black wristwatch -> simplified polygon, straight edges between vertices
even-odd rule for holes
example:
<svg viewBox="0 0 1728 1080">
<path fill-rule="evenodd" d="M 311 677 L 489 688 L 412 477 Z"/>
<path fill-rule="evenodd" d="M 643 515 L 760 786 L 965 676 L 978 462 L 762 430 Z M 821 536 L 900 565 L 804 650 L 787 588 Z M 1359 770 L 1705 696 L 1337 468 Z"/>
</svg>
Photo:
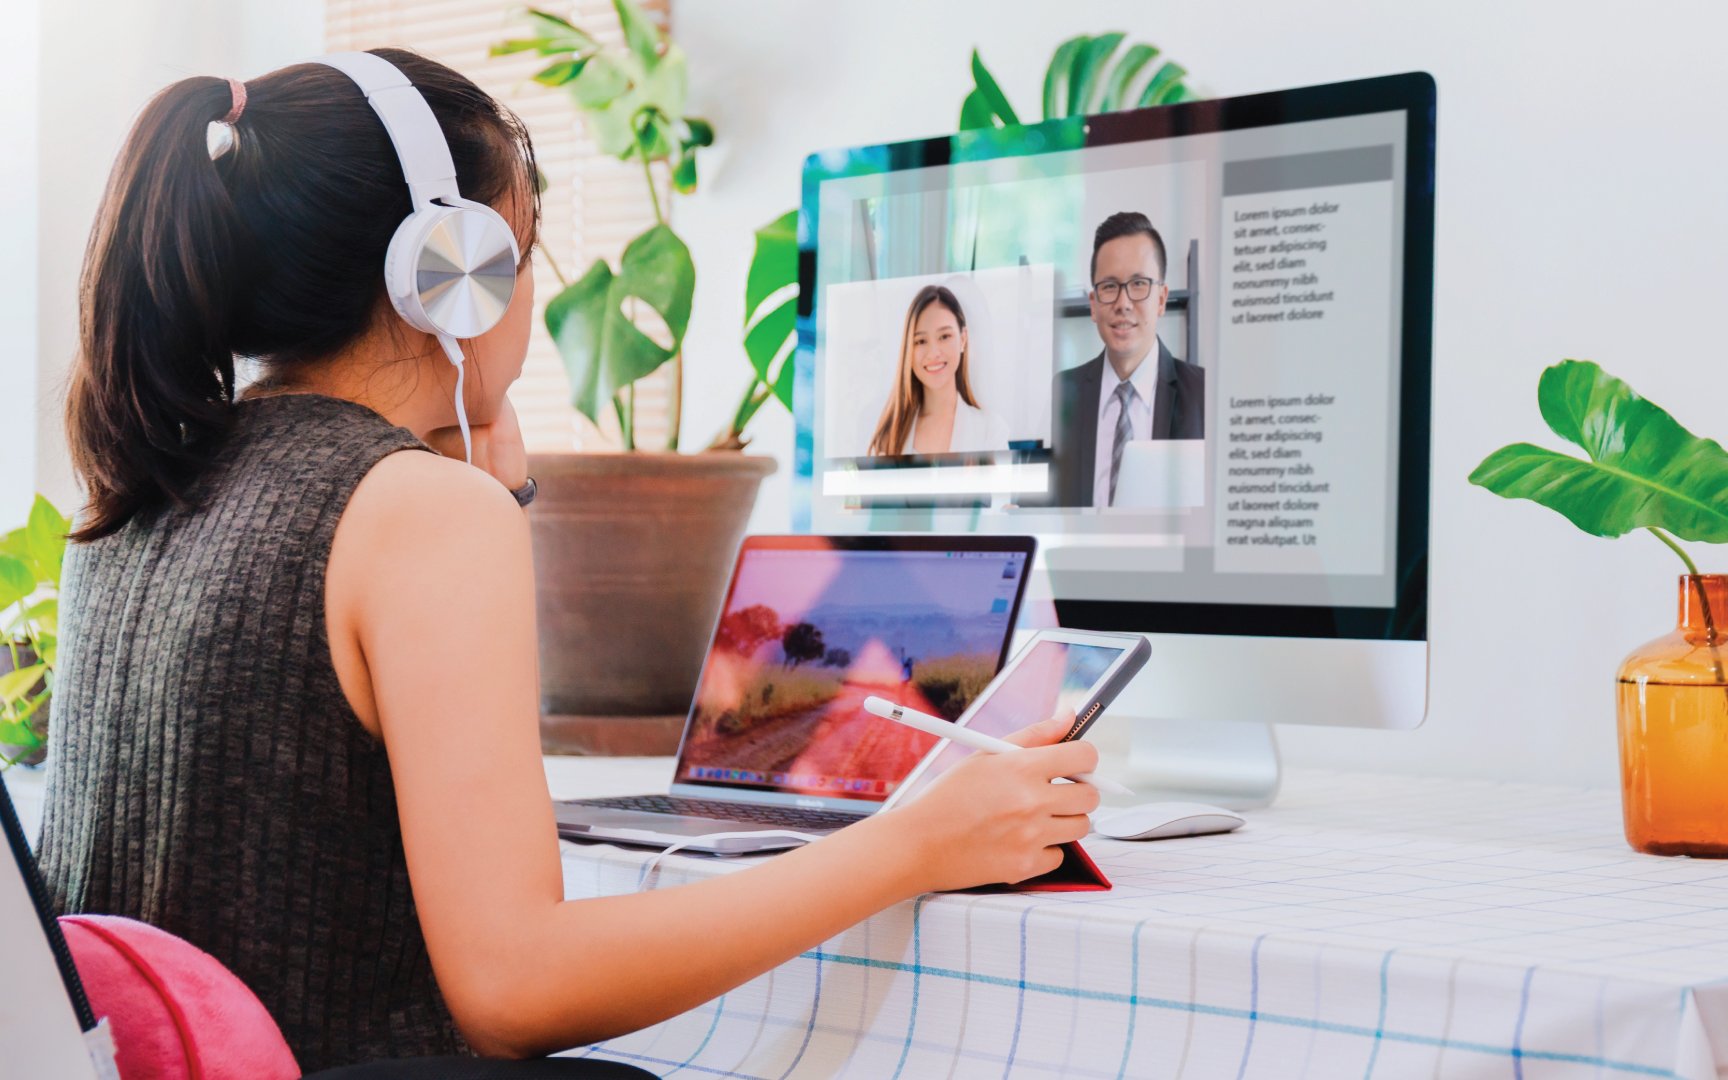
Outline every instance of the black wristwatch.
<svg viewBox="0 0 1728 1080">
<path fill-rule="evenodd" d="M 533 502 L 537 494 L 537 484 L 535 479 L 530 475 L 522 486 L 511 491 L 519 506 L 526 507 Z"/>
</svg>

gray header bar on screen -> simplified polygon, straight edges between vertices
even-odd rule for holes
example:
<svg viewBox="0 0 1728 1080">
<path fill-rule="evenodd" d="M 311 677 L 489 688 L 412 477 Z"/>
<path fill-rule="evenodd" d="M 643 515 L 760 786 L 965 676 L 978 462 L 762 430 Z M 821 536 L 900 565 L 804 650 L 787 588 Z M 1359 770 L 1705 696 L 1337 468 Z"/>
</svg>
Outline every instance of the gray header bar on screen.
<svg viewBox="0 0 1728 1080">
<path fill-rule="evenodd" d="M 1393 174 L 1393 145 L 1384 145 L 1258 159 L 1225 162 L 1223 166 L 1223 193 L 1225 197 L 1357 183 L 1392 180 Z"/>
</svg>

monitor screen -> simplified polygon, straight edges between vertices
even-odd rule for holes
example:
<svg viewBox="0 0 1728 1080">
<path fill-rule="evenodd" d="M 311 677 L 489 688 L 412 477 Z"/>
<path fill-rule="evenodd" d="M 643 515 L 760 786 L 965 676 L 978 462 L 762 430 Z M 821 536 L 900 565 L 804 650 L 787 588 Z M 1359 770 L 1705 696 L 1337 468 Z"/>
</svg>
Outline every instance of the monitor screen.
<svg viewBox="0 0 1728 1080">
<path fill-rule="evenodd" d="M 805 308 L 797 371 L 800 524 L 818 532 L 1008 532 L 1037 534 L 1063 623 L 1100 629 L 1396 638 L 1424 636 L 1429 335 L 1432 265 L 1433 81 L 1420 74 L 815 154 L 804 170 Z"/>
<path fill-rule="evenodd" d="M 1114 662 L 1122 657 L 1127 648 L 1036 639 L 1025 656 L 1017 657 L 998 685 L 964 721 L 967 727 L 1001 739 L 1057 714 L 1077 711 Z M 906 800 L 975 751 L 950 741 L 913 777 L 898 798 Z"/>
<path fill-rule="evenodd" d="M 675 783 L 731 787 L 837 799 L 883 801 L 935 743 L 935 738 L 866 713 L 861 703 L 874 693 L 913 703 L 935 715 L 956 719 L 1001 668 L 1030 562 L 1030 544 L 1019 550 L 977 550 L 970 542 L 920 549 L 859 549 L 811 543 L 792 548 L 755 548 L 742 551 L 700 681 L 675 774 Z"/>
</svg>

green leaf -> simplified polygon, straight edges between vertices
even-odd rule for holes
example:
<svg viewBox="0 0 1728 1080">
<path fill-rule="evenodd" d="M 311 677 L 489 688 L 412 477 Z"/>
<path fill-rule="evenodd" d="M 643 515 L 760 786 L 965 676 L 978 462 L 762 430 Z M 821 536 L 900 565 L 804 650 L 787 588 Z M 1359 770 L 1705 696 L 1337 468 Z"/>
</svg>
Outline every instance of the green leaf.
<svg viewBox="0 0 1728 1080">
<path fill-rule="evenodd" d="M 781 365 L 775 379 L 773 390 L 774 395 L 789 410 L 793 408 L 793 395 L 796 367 L 792 354 L 788 353 Z"/>
<path fill-rule="evenodd" d="M 1077 56 L 1073 64 L 1066 114 L 1070 116 L 1077 116 L 1091 113 L 1103 75 L 1110 57 L 1126 36 L 1123 32 L 1110 32 L 1092 39 Z"/>
<path fill-rule="evenodd" d="M 705 120 L 691 117 L 685 117 L 684 122 L 687 129 L 687 134 L 684 141 L 687 146 L 698 147 L 707 147 L 713 144 L 715 137 L 715 132 L 712 124 Z"/>
<path fill-rule="evenodd" d="M 1046 72 L 1043 89 L 1043 119 L 1048 120 L 1070 115 L 1059 103 L 1060 91 L 1069 83 L 1075 58 L 1091 39 L 1086 35 L 1079 35 L 1060 44 L 1054 52 Z"/>
<path fill-rule="evenodd" d="M 982 60 L 975 48 L 971 58 L 971 69 L 976 85 L 975 93 L 981 96 L 984 104 L 995 118 L 999 118 L 1004 126 L 1017 126 L 1020 122 L 1011 104 Z M 992 126 L 987 124 L 975 126 Z"/>
<path fill-rule="evenodd" d="M 614 5 L 628 45 L 646 71 L 652 71 L 661 59 L 659 51 L 660 33 L 657 27 L 632 0 L 614 0 Z"/>
<path fill-rule="evenodd" d="M 32 638 L 44 633 L 57 633 L 58 595 L 48 595 L 29 605 L 14 615 L 5 627 L 4 635 L 16 636 L 21 633 Z"/>
<path fill-rule="evenodd" d="M 1165 63 L 1153 76 L 1142 93 L 1136 107 L 1149 107 L 1169 103 L 1176 100 L 1181 88 L 1181 79 L 1188 72 L 1182 67 L 1174 63 Z"/>
<path fill-rule="evenodd" d="M 37 494 L 26 527 L 27 540 L 38 582 L 58 588 L 66 543 L 66 535 L 70 530 L 70 524 L 43 495 Z"/>
<path fill-rule="evenodd" d="M 631 88 L 631 81 L 628 73 L 613 58 L 597 53 L 566 86 L 576 104 L 585 110 L 593 111 L 605 108 Z"/>
<path fill-rule="evenodd" d="M 0 744 L 16 748 L 20 748 L 26 752 L 39 748 L 43 742 L 41 736 L 29 725 L 28 721 L 18 720 L 0 720 Z M 5 762 L 0 758 L 0 765 Z"/>
<path fill-rule="evenodd" d="M 523 14 L 524 20 L 541 35 L 539 40 L 546 43 L 543 52 L 567 51 L 579 51 L 597 48 L 599 44 L 593 37 L 559 16 L 537 9 L 529 8 Z"/>
<path fill-rule="evenodd" d="M 745 324 L 752 322 L 758 308 L 773 294 L 786 286 L 798 284 L 798 261 L 797 238 L 798 210 L 791 210 L 755 231 L 755 247 L 747 278 L 745 302 Z"/>
<path fill-rule="evenodd" d="M 26 562 L 30 562 L 30 550 L 26 527 L 21 526 L 0 537 L 0 556 L 10 556 Z"/>
<path fill-rule="evenodd" d="M 996 124 L 994 115 L 980 92 L 973 88 L 963 99 L 958 122 L 958 130 L 963 131 L 995 128 Z"/>
<path fill-rule="evenodd" d="M 27 697 L 32 689 L 41 681 L 47 670 L 47 663 L 39 661 L 26 667 L 0 675 L 0 701 L 10 705 Z"/>
<path fill-rule="evenodd" d="M 585 56 L 577 59 L 557 62 L 548 66 L 532 76 L 534 82 L 551 87 L 563 86 L 577 78 L 589 61 Z"/>
<path fill-rule="evenodd" d="M 671 179 L 674 189 L 681 194 L 691 194 L 697 189 L 697 174 L 696 157 L 691 146 L 686 144 L 682 149 L 671 175 Z"/>
<path fill-rule="evenodd" d="M 655 123 L 648 146 L 650 161 L 669 157 L 674 144 L 668 133 L 681 125 L 687 85 L 687 67 L 681 50 L 670 46 L 652 71 L 644 71 L 634 56 L 627 52 L 598 56 L 569 88 L 588 112 L 589 128 L 602 152 L 627 160 L 638 156 L 644 148 L 640 140 L 643 117 L 652 117 Z M 606 74 L 595 75 L 596 67 L 602 67 Z"/>
<path fill-rule="evenodd" d="M 51 633 L 38 633 L 33 647 L 52 672 L 57 663 L 57 637 Z"/>
<path fill-rule="evenodd" d="M 616 273 L 601 259 L 581 279 L 558 294 L 547 305 L 544 319 L 564 362 L 573 390 L 573 405 L 596 422 L 609 401 L 622 388 L 651 373 L 678 351 L 688 327 L 696 273 L 688 248 L 667 225 L 655 225 L 634 239 L 623 253 Z M 649 306 L 663 318 L 671 338 L 670 350 L 653 340 L 634 325 L 624 307 L 632 298 Z"/>
<path fill-rule="evenodd" d="M 489 47 L 489 56 L 494 57 L 509 55 L 521 52 L 540 49 L 545 39 L 541 38 L 524 38 L 520 39 L 511 39 L 501 42 L 495 43 Z"/>
<path fill-rule="evenodd" d="M 963 131 L 994 128 L 996 124 L 994 116 L 980 91 L 973 89 L 963 100 L 957 128 Z"/>
<path fill-rule="evenodd" d="M 774 393 L 789 409 L 792 405 L 789 343 L 795 343 L 797 293 L 787 296 L 783 290 L 798 284 L 797 211 L 793 209 L 755 231 L 754 255 L 747 276 L 745 303 L 745 350 L 759 378 L 772 387 Z M 785 297 L 765 313 L 761 310 L 777 296 Z M 773 368 L 777 357 L 782 360 L 777 374 Z"/>
<path fill-rule="evenodd" d="M 1526 443 L 1510 445 L 1490 454 L 1470 475 L 1469 481 L 1504 497 L 1530 499 L 1559 512 L 1588 534 L 1612 537 L 1640 528 L 1661 528 L 1683 539 L 1717 543 L 1728 542 L 1728 453 L 1715 441 L 1694 436 L 1662 409 L 1636 394 L 1629 386 L 1592 363 L 1567 360 L 1544 371 L 1537 390 L 1542 413 L 1555 433 L 1581 447 L 1590 456 L 1588 462 Z"/>
<path fill-rule="evenodd" d="M 1123 109 L 1129 98 L 1129 87 L 1149 62 L 1158 56 L 1160 50 L 1146 43 L 1136 43 L 1128 49 L 1118 61 L 1107 79 L 1103 95 L 1098 105 L 1098 112 L 1106 113 Z"/>
<path fill-rule="evenodd" d="M 790 384 L 782 395 L 776 378 L 784 372 L 775 370 L 777 360 L 784 366 L 790 355 L 790 349 L 795 340 L 797 303 L 794 297 L 779 305 L 762 318 L 747 332 L 744 345 L 752 365 L 763 382 L 775 386 L 776 396 L 780 396 L 783 403 L 790 407 Z"/>
<path fill-rule="evenodd" d="M 37 582 L 37 578 L 23 559 L 8 555 L 0 555 L 0 610 L 7 609 L 35 591 Z"/>
<path fill-rule="evenodd" d="M 28 606 L 25 612 L 25 619 L 33 626 L 33 634 L 54 634 L 58 632 L 58 611 L 59 599 L 58 595 L 49 595 Z"/>
</svg>

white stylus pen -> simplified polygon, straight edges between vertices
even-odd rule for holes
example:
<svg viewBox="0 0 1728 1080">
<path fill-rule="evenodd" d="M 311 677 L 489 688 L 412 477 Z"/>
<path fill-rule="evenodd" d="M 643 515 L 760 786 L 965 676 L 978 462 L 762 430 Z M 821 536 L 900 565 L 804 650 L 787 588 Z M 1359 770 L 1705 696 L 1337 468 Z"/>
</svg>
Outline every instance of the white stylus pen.
<svg viewBox="0 0 1728 1080">
<path fill-rule="evenodd" d="M 867 712 L 899 723 L 942 739 L 947 739 L 981 752 L 998 753 L 1026 749 L 1020 746 L 889 701 L 873 695 L 866 698 L 863 705 Z M 1133 797 L 1136 793 L 1122 785 L 1093 773 L 1083 773 L 1065 778 L 1078 782 L 1089 783 L 1104 791 L 1123 796 Z"/>
</svg>

